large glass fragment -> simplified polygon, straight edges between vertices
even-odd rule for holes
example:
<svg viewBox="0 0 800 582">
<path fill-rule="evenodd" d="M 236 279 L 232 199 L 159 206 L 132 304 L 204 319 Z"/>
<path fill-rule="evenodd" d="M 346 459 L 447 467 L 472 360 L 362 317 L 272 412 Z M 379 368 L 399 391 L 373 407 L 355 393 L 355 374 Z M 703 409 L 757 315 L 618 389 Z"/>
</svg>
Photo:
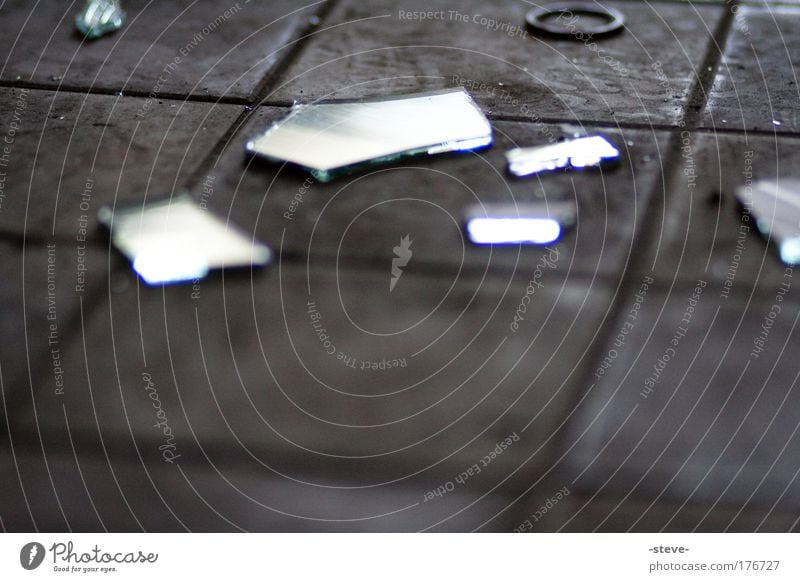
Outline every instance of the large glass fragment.
<svg viewBox="0 0 800 582">
<path fill-rule="evenodd" d="M 272 160 L 289 162 L 307 169 L 320 181 L 328 181 L 341 174 L 351 172 L 366 164 L 378 164 L 413 155 L 428 155 L 446 152 L 472 150 L 492 144 L 492 126 L 463 87 L 442 91 L 352 102 L 327 103 L 296 105 L 285 118 L 275 123 L 264 133 L 250 140 L 246 146 L 247 151 L 264 156 Z"/>
<path fill-rule="evenodd" d="M 603 136 L 596 135 L 568 140 L 551 145 L 511 149 L 506 154 L 508 168 L 511 174 L 518 177 L 523 177 L 547 171 L 566 169 L 598 167 L 616 163 L 620 156 L 619 150 Z"/>
<path fill-rule="evenodd" d="M 120 0 L 87 0 L 84 8 L 80 11 L 75 20 L 75 24 L 80 33 L 89 39 L 96 39 L 120 29 L 122 26 L 126 15 L 122 9 Z"/>
<path fill-rule="evenodd" d="M 121 209 L 102 208 L 98 215 L 100 222 L 109 228 L 114 246 L 131 260 L 134 269 L 147 284 L 155 285 L 195 280 L 203 277 L 212 269 L 269 264 L 272 254 L 268 247 L 254 240 L 197 205 L 187 194 L 175 198 Z"/>
<path fill-rule="evenodd" d="M 565 201 L 513 204 L 495 204 L 475 205 L 468 207 L 466 215 L 466 231 L 471 242 L 478 245 L 512 245 L 523 244 L 546 245 L 559 240 L 565 228 L 574 224 L 576 216 L 576 208 L 574 203 Z"/>
<path fill-rule="evenodd" d="M 762 180 L 746 186 L 740 186 L 736 192 L 737 198 L 744 208 L 753 216 L 758 230 L 775 244 L 781 259 L 785 264 L 793 266 L 800 264 L 800 180 L 787 179 L 778 181 Z"/>
</svg>

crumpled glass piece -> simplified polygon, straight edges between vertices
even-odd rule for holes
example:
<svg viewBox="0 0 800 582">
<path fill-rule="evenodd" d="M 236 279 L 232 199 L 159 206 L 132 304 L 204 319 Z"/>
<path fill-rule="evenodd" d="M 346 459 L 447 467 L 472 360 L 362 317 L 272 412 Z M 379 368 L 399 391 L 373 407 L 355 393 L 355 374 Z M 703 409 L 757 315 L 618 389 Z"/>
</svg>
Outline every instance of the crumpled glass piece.
<svg viewBox="0 0 800 582">
<path fill-rule="evenodd" d="M 76 17 L 75 24 L 80 33 L 89 39 L 96 39 L 115 31 L 119 30 L 122 26 L 126 15 L 122 9 L 120 0 L 87 0 L 84 7 Z"/>
<path fill-rule="evenodd" d="M 466 229 L 470 241 L 477 245 L 515 245 L 520 244 L 547 245 L 558 240 L 565 229 L 575 223 L 576 209 L 574 203 L 565 201 L 513 204 L 496 204 L 474 205 L 467 208 Z"/>
<path fill-rule="evenodd" d="M 781 260 L 786 264 L 791 266 L 800 265 L 800 180 L 785 179 L 780 181 L 762 180 L 746 186 L 740 186 L 735 193 L 742 206 L 754 217 L 757 228 L 764 236 L 769 237 L 776 246 Z"/>
<path fill-rule="evenodd" d="M 114 246 L 132 261 L 134 269 L 147 284 L 156 285 L 195 280 L 204 277 L 211 269 L 266 265 L 271 261 L 272 253 L 268 247 L 254 240 L 197 205 L 188 195 L 181 195 L 176 198 L 119 209 L 101 208 L 98 214 L 99 221 L 109 228 Z"/>
<path fill-rule="evenodd" d="M 542 172 L 563 169 L 598 167 L 617 162 L 620 156 L 619 150 L 603 136 L 596 135 L 573 139 L 550 145 L 511 149 L 506 154 L 508 168 L 511 174 L 518 177 L 524 177 Z"/>
<path fill-rule="evenodd" d="M 348 102 L 295 105 L 287 116 L 274 124 L 263 134 L 255 137 L 246 144 L 247 151 L 264 156 L 272 160 L 290 162 L 311 171 L 317 181 L 328 181 L 341 174 L 354 171 L 365 165 L 375 165 L 414 155 L 429 155 L 446 152 L 474 150 L 492 144 L 492 126 L 463 87 L 441 91 Z"/>
</svg>

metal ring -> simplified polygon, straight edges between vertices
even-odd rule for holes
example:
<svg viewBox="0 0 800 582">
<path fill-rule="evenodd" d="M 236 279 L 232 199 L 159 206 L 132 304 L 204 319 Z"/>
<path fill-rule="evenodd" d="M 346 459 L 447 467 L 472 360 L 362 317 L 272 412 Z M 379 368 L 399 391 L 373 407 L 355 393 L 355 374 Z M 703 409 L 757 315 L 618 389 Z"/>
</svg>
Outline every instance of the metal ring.
<svg viewBox="0 0 800 582">
<path fill-rule="evenodd" d="M 587 2 L 567 2 L 534 8 L 526 14 L 526 21 L 528 26 L 533 32 L 547 35 L 584 40 L 595 37 L 607 36 L 618 33 L 624 28 L 625 18 L 621 12 L 613 8 L 600 6 L 596 4 Z M 593 26 L 579 26 L 572 22 L 577 15 L 595 16 L 604 19 L 605 23 Z"/>
</svg>

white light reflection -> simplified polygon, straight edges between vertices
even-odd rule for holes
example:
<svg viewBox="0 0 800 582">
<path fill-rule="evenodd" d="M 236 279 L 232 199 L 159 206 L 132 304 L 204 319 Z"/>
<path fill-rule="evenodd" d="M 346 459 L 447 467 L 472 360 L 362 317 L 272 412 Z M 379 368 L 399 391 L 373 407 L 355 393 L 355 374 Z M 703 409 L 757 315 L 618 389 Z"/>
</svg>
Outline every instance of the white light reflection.
<svg viewBox="0 0 800 582">
<path fill-rule="evenodd" d="M 467 224 L 467 230 L 471 241 L 476 244 L 549 244 L 559 239 L 561 235 L 561 226 L 557 220 L 550 218 L 506 218 L 471 218 Z"/>
<path fill-rule="evenodd" d="M 620 151 L 604 137 L 599 135 L 574 139 L 551 145 L 511 149 L 506 154 L 509 170 L 514 176 L 523 177 L 542 172 L 560 169 L 598 167 L 606 163 L 618 160 Z"/>
<path fill-rule="evenodd" d="M 147 284 L 152 285 L 166 284 L 193 280 L 203 278 L 208 274 L 209 268 L 208 264 L 202 255 L 192 252 L 178 252 L 163 248 L 143 250 L 138 253 L 133 262 L 133 268 Z"/>
<path fill-rule="evenodd" d="M 780 243 L 780 255 L 783 262 L 788 265 L 795 266 L 800 264 L 800 238 L 792 238 Z"/>
</svg>

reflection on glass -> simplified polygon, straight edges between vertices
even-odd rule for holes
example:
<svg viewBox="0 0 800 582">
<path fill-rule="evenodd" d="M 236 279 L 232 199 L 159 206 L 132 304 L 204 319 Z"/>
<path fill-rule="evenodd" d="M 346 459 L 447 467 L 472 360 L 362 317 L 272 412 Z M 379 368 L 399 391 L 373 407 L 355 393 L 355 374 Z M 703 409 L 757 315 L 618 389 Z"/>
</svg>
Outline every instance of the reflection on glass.
<svg viewBox="0 0 800 582">
<path fill-rule="evenodd" d="M 231 225 L 224 222 L 198 206 L 187 194 L 171 199 L 122 209 L 101 208 L 98 217 L 100 222 L 109 228 L 114 246 L 132 261 L 134 269 L 147 284 L 155 285 L 194 280 L 204 277 L 211 269 L 257 265 L 266 265 L 271 259 L 270 249 L 246 236 Z"/>
<path fill-rule="evenodd" d="M 187 248 L 169 249 L 160 248 L 157 244 L 151 245 L 142 245 L 138 250 L 133 261 L 133 268 L 142 278 L 146 282 L 151 285 L 192 280 L 205 277 L 209 271 L 209 265 L 204 256 Z"/>
<path fill-rule="evenodd" d="M 569 140 L 551 145 L 513 149 L 505 153 L 510 173 L 518 177 L 528 176 L 542 172 L 563 169 L 597 167 L 618 161 L 620 155 L 619 150 L 604 137 L 598 135 Z"/>
<path fill-rule="evenodd" d="M 472 150 L 492 144 L 492 132 L 490 124 L 465 90 L 459 88 L 439 92 L 407 95 L 381 99 L 322 104 L 296 105 L 286 117 L 272 125 L 265 133 L 256 137 L 247 143 L 246 150 L 274 160 L 290 162 L 311 171 L 317 180 L 327 181 L 342 173 L 351 172 L 363 164 L 374 164 L 392 161 L 406 156 Z"/>
<path fill-rule="evenodd" d="M 794 266 L 800 264 L 800 180 L 783 180 L 779 181 L 763 180 L 748 186 L 738 187 L 736 195 L 742 205 L 755 219 L 758 230 L 765 236 L 770 238 L 778 249 L 780 258 L 785 264 Z"/>
<path fill-rule="evenodd" d="M 559 240 L 561 233 L 561 227 L 557 220 L 547 218 L 476 218 L 469 221 L 467 226 L 470 239 L 474 244 L 547 244 Z"/>
<path fill-rule="evenodd" d="M 86 37 L 90 39 L 97 39 L 111 32 L 118 30 L 122 27 L 125 15 L 122 9 L 120 0 L 87 0 L 85 6 L 77 16 L 75 22 L 77 29 Z"/>
<path fill-rule="evenodd" d="M 565 228 L 575 223 L 575 205 L 569 202 L 541 203 L 512 205 L 477 205 L 469 208 L 467 214 L 466 230 L 471 242 L 478 245 L 515 244 L 524 244 L 545 245 L 557 241 Z"/>
</svg>

